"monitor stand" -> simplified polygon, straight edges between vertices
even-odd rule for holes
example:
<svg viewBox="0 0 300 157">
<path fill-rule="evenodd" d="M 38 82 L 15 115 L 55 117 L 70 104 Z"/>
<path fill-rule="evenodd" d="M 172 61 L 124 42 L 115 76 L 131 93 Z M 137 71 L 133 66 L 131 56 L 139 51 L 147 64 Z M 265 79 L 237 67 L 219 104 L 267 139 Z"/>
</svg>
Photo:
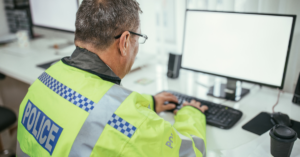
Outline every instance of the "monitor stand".
<svg viewBox="0 0 300 157">
<path fill-rule="evenodd" d="M 242 84 L 241 81 L 239 81 L 231 79 L 227 79 L 227 84 L 223 84 L 219 83 L 215 84 L 214 86 L 210 88 L 208 93 L 206 94 L 208 95 L 219 98 L 221 98 L 234 101 L 238 101 L 241 99 L 251 91 L 248 89 L 242 88 Z"/>
</svg>

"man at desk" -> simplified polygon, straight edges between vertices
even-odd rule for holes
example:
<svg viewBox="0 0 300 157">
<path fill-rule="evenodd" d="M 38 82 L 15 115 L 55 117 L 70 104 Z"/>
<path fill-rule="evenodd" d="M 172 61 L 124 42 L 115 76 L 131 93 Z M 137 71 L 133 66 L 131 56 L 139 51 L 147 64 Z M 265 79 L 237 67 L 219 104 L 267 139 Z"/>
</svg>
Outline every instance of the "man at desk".
<svg viewBox="0 0 300 157">
<path fill-rule="evenodd" d="M 17 157 L 28 156 L 78 156 L 82 157 L 91 156 L 170 156 L 206 156 L 205 149 L 206 141 L 205 137 L 206 123 L 204 112 L 208 108 L 204 106 L 200 107 L 200 103 L 195 101 L 186 102 L 181 110 L 175 112 L 175 124 L 173 125 L 159 117 L 157 113 L 175 108 L 174 104 L 163 105 L 166 101 L 177 102 L 176 96 L 168 93 L 161 93 L 154 96 L 144 95 L 120 87 L 121 80 L 130 70 L 138 51 L 139 45 L 144 43 L 148 37 L 141 34 L 139 15 L 141 10 L 136 0 L 83 0 L 77 13 L 76 22 L 75 43 L 77 47 L 71 56 L 63 59 L 45 71 L 31 86 L 20 107 L 18 126 Z"/>
</svg>

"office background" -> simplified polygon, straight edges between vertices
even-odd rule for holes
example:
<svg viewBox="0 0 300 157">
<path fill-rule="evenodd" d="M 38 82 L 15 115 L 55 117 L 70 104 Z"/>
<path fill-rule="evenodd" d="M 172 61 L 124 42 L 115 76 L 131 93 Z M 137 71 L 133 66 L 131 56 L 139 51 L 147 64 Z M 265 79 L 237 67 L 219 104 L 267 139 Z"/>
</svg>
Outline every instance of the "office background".
<svg viewBox="0 0 300 157">
<path fill-rule="evenodd" d="M 182 50 L 182 45 L 185 8 L 192 9 L 212 10 L 225 11 L 249 12 L 268 13 L 293 14 L 298 16 L 294 32 L 292 47 L 290 54 L 287 73 L 284 86 L 284 91 L 290 93 L 294 92 L 300 70 L 300 24 L 299 20 L 300 14 L 300 0 L 188 0 L 187 2 L 184 0 L 138 0 L 143 11 L 141 17 L 142 33 L 147 34 L 149 38 L 146 44 L 140 46 L 140 52 L 157 55 L 156 59 L 166 64 L 168 57 L 168 52 L 172 52 L 180 54 Z M 3 91 L 2 95 L 8 99 L 11 106 L 18 106 L 21 99 L 17 96 L 9 94 L 11 93 L 23 95 L 27 92 L 29 85 L 11 78 L 4 80 L 7 82 L 2 82 Z M 75 36 L 71 33 L 57 31 L 34 27 L 34 33 L 41 34 L 47 37 L 60 38 L 65 38 L 72 42 Z M 7 34 L 9 31 L 5 15 L 5 11 L 3 3 L 4 0 L 0 0 L 0 35 Z M 0 105 L 3 103 L 0 97 Z M 274 92 L 273 95 L 278 94 Z M 5 101 L 4 104 L 8 104 Z"/>
</svg>

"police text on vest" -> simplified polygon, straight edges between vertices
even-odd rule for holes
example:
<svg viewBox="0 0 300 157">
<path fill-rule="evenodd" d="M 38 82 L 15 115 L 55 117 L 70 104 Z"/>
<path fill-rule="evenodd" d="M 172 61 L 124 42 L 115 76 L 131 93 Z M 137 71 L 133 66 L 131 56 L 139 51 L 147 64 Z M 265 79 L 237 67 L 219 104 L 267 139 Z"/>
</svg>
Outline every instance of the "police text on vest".
<svg viewBox="0 0 300 157">
<path fill-rule="evenodd" d="M 29 100 L 28 100 L 23 114 L 22 123 L 23 125 L 26 129 L 36 140 L 40 145 L 52 155 L 54 149 L 63 129 L 52 120 L 46 115 Z"/>
<path fill-rule="evenodd" d="M 168 147 L 173 148 L 171 145 L 173 142 L 173 134 L 171 134 L 170 138 L 169 136 L 169 141 L 166 142 L 166 144 Z"/>
</svg>

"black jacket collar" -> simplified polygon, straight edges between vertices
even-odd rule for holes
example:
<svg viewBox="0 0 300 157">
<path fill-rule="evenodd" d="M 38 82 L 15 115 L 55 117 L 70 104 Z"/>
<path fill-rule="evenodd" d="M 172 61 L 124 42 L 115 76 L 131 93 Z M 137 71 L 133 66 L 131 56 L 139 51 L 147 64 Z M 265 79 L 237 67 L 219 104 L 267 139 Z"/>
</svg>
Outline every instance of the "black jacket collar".
<svg viewBox="0 0 300 157">
<path fill-rule="evenodd" d="M 70 66 L 89 72 L 98 76 L 104 80 L 120 85 L 121 81 L 121 80 L 96 54 L 87 50 L 82 48 L 76 47 L 76 48 L 73 53 L 70 57 L 66 57 L 62 59 L 62 62 Z"/>
</svg>

